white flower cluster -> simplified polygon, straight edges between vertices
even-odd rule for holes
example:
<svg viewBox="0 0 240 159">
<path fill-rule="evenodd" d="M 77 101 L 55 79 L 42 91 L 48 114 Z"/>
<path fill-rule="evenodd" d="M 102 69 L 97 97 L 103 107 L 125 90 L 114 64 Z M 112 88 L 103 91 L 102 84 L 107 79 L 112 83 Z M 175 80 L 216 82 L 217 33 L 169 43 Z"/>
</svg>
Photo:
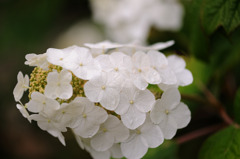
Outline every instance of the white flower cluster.
<svg viewBox="0 0 240 159">
<path fill-rule="evenodd" d="M 178 0 L 117 0 L 90 0 L 91 3 L 94 19 L 97 22 L 104 25 L 108 37 L 117 42 L 123 43 L 132 41 L 137 39 L 141 42 L 145 42 L 147 38 L 150 28 L 153 26 L 158 29 L 163 30 L 174 31 L 179 29 L 182 25 L 183 9 L 182 5 L 180 4 Z"/>
<path fill-rule="evenodd" d="M 63 49 L 48 49 L 46 53 L 37 55 L 33 54 L 26 55 L 26 64 L 30 66 L 36 66 L 31 75 L 30 79 L 26 74 L 24 78 L 20 71 L 18 75 L 18 82 L 13 93 L 16 101 L 18 102 L 17 107 L 26 119 L 36 121 L 39 127 L 59 139 L 64 146 L 65 142 L 62 132 L 66 132 L 68 127 L 72 130 L 81 148 L 87 150 L 94 159 L 107 159 L 111 157 L 118 158 L 125 157 L 131 159 L 137 159 L 143 157 L 149 148 L 154 148 L 163 143 L 164 139 L 171 139 L 175 135 L 177 130 L 186 126 L 190 120 L 190 112 L 187 106 L 180 101 L 181 96 L 178 90 L 178 86 L 185 86 L 191 83 L 193 79 L 190 71 L 185 68 L 185 61 L 180 57 L 173 55 L 167 57 L 162 53 L 156 50 L 163 49 L 173 44 L 173 40 L 165 43 L 160 43 L 147 47 L 130 44 L 126 45 L 112 43 L 107 41 L 95 44 L 85 44 L 86 47 L 73 46 Z M 148 89 L 149 85 L 161 88 L 164 92 L 159 96 L 157 100 L 153 92 Z M 29 89 L 29 102 L 23 105 L 20 100 L 27 89 Z"/>
</svg>

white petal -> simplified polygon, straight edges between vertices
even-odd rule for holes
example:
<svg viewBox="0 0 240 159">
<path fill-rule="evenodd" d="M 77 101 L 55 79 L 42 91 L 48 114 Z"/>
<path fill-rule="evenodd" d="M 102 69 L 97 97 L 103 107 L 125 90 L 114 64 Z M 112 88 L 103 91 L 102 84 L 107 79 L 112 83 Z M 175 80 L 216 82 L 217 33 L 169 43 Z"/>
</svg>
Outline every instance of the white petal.
<svg viewBox="0 0 240 159">
<path fill-rule="evenodd" d="M 46 105 L 46 102 L 42 94 L 38 92 L 34 92 L 31 94 L 31 98 L 32 98 L 29 102 L 28 104 L 27 102 L 27 107 L 29 111 L 37 113 L 38 112 L 42 111 L 44 106 Z"/>
<path fill-rule="evenodd" d="M 18 100 L 19 102 L 22 97 L 24 92 L 24 90 L 21 85 L 22 84 L 18 83 L 17 84 L 14 89 L 13 92 L 14 98 L 17 103 Z"/>
<path fill-rule="evenodd" d="M 152 45 L 148 47 L 152 48 L 150 49 L 158 50 L 162 50 L 171 46 L 175 43 L 174 42 L 173 40 L 165 42 L 160 42 Z"/>
<path fill-rule="evenodd" d="M 112 156 L 110 156 L 110 151 L 102 151 L 104 152 L 95 151 L 95 150 L 91 148 L 89 152 L 90 154 L 93 158 L 94 159 L 108 159 Z"/>
<path fill-rule="evenodd" d="M 164 67 L 166 68 L 158 69 L 158 71 L 159 73 L 162 80 L 162 81 L 161 83 L 169 85 L 175 84 L 177 83 L 177 79 L 175 73 L 168 67 Z"/>
<path fill-rule="evenodd" d="M 114 137 L 111 133 L 103 132 L 101 133 L 99 133 L 92 137 L 91 142 L 91 146 L 97 151 L 105 151 L 112 147 L 112 146 L 114 142 Z"/>
<path fill-rule="evenodd" d="M 78 135 L 84 138 L 89 138 L 96 134 L 99 129 L 99 125 L 97 125 L 90 123 L 86 120 L 81 120 L 76 128 L 73 128 L 74 132 Z"/>
<path fill-rule="evenodd" d="M 114 158 L 122 158 L 123 156 L 122 152 L 121 151 L 120 144 L 114 144 L 110 149 L 109 151 L 111 152 L 111 156 Z"/>
<path fill-rule="evenodd" d="M 151 68 L 150 67 L 146 73 L 145 71 L 143 75 L 144 77 L 144 78 L 148 83 L 153 84 L 159 84 L 161 81 L 162 80 L 158 72 L 155 70 Z"/>
<path fill-rule="evenodd" d="M 101 86 L 103 86 L 106 84 L 100 79 L 102 78 L 95 79 L 97 78 L 93 78 L 93 79 L 89 81 L 84 84 L 84 90 L 85 94 L 88 98 L 90 101 L 94 102 L 98 102 L 102 99 L 103 95 L 103 89 L 102 91 Z"/>
<path fill-rule="evenodd" d="M 171 109 L 175 108 L 177 104 L 179 104 L 181 97 L 179 92 L 177 88 L 171 88 L 167 90 L 166 90 L 162 95 L 161 99 L 160 99 L 162 103 L 160 104 L 162 105 L 166 108 Z"/>
<path fill-rule="evenodd" d="M 138 159 L 143 157 L 146 153 L 148 149 L 148 147 L 144 145 L 140 137 L 136 135 L 136 136 L 132 138 L 133 139 L 128 142 L 121 143 L 121 149 L 124 156 L 131 159 Z"/>
<path fill-rule="evenodd" d="M 128 110 L 125 114 L 121 115 L 121 119 L 123 123 L 127 128 L 131 129 L 135 129 L 144 123 L 144 122 L 146 118 L 146 114 L 141 112 L 136 108 L 134 106 L 130 106 Z"/>
<path fill-rule="evenodd" d="M 155 104 L 151 112 L 150 111 L 150 116 L 153 123 L 158 124 L 163 120 L 166 118 L 166 114 L 165 111 L 166 109 L 163 105 L 162 107 L 162 103 L 160 99 L 158 99 Z"/>
<path fill-rule="evenodd" d="M 109 115 L 108 119 L 104 124 L 105 128 L 109 131 L 109 133 L 113 134 L 113 135 L 115 139 L 115 143 L 122 142 L 126 140 L 129 136 L 129 131 L 122 123 L 118 118 L 112 115 Z"/>
<path fill-rule="evenodd" d="M 100 73 L 100 69 L 97 64 L 96 64 L 92 62 L 92 63 L 89 64 L 84 66 L 79 67 L 75 69 L 72 69 L 72 72 L 78 77 L 85 80 L 89 80 L 94 77 L 99 75 Z"/>
<path fill-rule="evenodd" d="M 149 50 L 147 54 L 150 60 L 151 64 L 151 66 L 155 67 L 156 68 L 160 68 L 168 65 L 168 62 L 166 56 L 160 52 L 153 50 Z"/>
<path fill-rule="evenodd" d="M 64 84 L 66 85 L 61 85 L 59 88 L 59 90 L 58 97 L 62 99 L 66 99 L 65 100 L 70 98 L 71 97 L 73 93 L 73 89 L 71 84 Z"/>
<path fill-rule="evenodd" d="M 160 129 L 161 128 L 163 135 L 165 139 L 171 139 L 175 136 L 177 129 L 177 125 L 174 119 L 172 118 L 170 117 L 172 116 L 168 116 L 165 120 L 161 121 L 161 123 L 159 125 Z"/>
<path fill-rule="evenodd" d="M 179 129 L 180 128 L 186 127 L 190 121 L 191 117 L 191 113 L 187 106 L 183 103 L 181 102 L 176 108 L 172 110 L 171 114 L 170 114 L 177 124 L 177 128 Z"/>
<path fill-rule="evenodd" d="M 122 46 L 122 45 L 117 43 L 113 43 L 109 41 L 102 41 L 104 42 L 94 43 L 96 44 L 89 43 L 85 43 L 84 46 L 86 46 L 90 48 L 94 48 L 107 49 L 117 48 Z"/>
<path fill-rule="evenodd" d="M 167 57 L 169 66 L 170 66 L 173 71 L 177 73 L 178 72 L 180 72 L 185 68 L 186 64 L 184 60 L 180 57 L 175 55 L 171 55 Z"/>
<path fill-rule="evenodd" d="M 20 111 L 23 116 L 24 117 L 28 119 L 30 123 L 31 121 L 30 117 L 29 119 L 29 114 L 25 107 L 19 104 L 16 105 L 16 106 L 19 111 Z"/>
<path fill-rule="evenodd" d="M 20 70 L 17 76 L 17 80 L 20 82 L 21 80 L 21 82 L 25 80 L 24 79 L 23 75 L 21 71 Z"/>
<path fill-rule="evenodd" d="M 49 62 L 55 65 L 64 66 L 64 59 L 67 55 L 64 51 L 60 49 L 50 48 L 49 48 L 46 53 L 47 54 L 47 58 L 48 62 Z"/>
<path fill-rule="evenodd" d="M 98 55 L 100 56 L 96 57 L 96 61 L 98 61 L 101 66 L 102 70 L 109 72 L 110 71 L 113 69 L 113 66 L 111 62 L 110 63 L 109 55 Z"/>
<path fill-rule="evenodd" d="M 33 92 L 31 96 L 32 99 L 31 99 L 29 103 L 27 103 L 27 106 L 29 111 L 37 113 L 38 112 L 43 111 L 49 115 L 59 108 L 60 106 L 58 102 L 56 100 L 45 97 L 44 95 L 38 92 Z"/>
<path fill-rule="evenodd" d="M 153 123 L 147 122 L 149 123 L 144 124 L 141 129 L 141 135 L 142 137 L 146 142 L 148 146 L 148 147 L 153 148 L 157 147 L 163 143 L 164 139 L 163 134 L 160 128 L 159 127 L 159 126 L 153 124 Z"/>
<path fill-rule="evenodd" d="M 61 134 L 63 133 L 59 133 L 59 135 L 57 136 L 60 142 L 65 146 L 66 146 L 65 139 L 63 135 Z"/>
<path fill-rule="evenodd" d="M 193 82 L 193 78 L 192 74 L 189 70 L 185 69 L 184 70 L 176 74 L 178 80 L 178 84 L 181 86 L 186 86 L 192 83 Z"/>
<path fill-rule="evenodd" d="M 85 147 L 83 141 L 82 143 L 82 138 L 75 133 L 73 129 L 72 130 L 73 132 L 76 140 L 78 144 L 81 148 L 82 149 L 84 150 Z"/>
<path fill-rule="evenodd" d="M 133 99 L 130 99 L 134 97 L 133 96 L 132 94 L 131 96 L 128 90 L 130 89 L 125 90 L 124 88 L 120 94 L 120 100 L 118 105 L 115 111 L 117 114 L 122 115 L 126 113 L 127 112 L 130 105 L 129 101 Z"/>
<path fill-rule="evenodd" d="M 72 74 L 67 70 L 64 69 L 60 72 L 59 77 L 60 75 L 60 82 L 63 83 L 70 83 L 72 80 Z"/>
<path fill-rule="evenodd" d="M 17 76 L 17 78 L 18 82 L 13 91 L 13 96 L 14 94 L 15 101 L 19 101 L 22 97 L 25 90 L 27 90 L 29 83 L 29 79 L 28 75 L 24 75 L 26 76 L 24 78 L 23 75 L 21 71 L 20 71 Z"/>
<path fill-rule="evenodd" d="M 139 68 L 146 67 L 150 67 L 150 63 L 149 58 L 145 53 L 141 51 L 137 51 L 132 57 L 133 63 L 135 68 L 136 66 L 137 70 Z"/>
<path fill-rule="evenodd" d="M 112 110 L 116 109 L 117 105 L 118 106 L 120 98 L 119 95 L 119 91 L 115 90 L 117 89 L 110 88 L 106 88 L 103 92 L 104 94 L 101 100 L 100 101 L 101 105 L 105 108 L 109 110 Z"/>
<path fill-rule="evenodd" d="M 101 124 L 107 120 L 108 116 L 107 112 L 104 109 L 97 106 L 93 106 L 95 107 L 89 109 L 88 107 L 85 107 L 85 113 L 87 114 L 87 118 L 91 123 L 96 124 Z"/>
<path fill-rule="evenodd" d="M 141 90 L 145 90 L 146 89 L 148 85 L 147 81 L 143 78 L 141 74 L 137 74 L 139 75 L 134 75 L 132 78 L 134 84 L 137 88 Z"/>
<path fill-rule="evenodd" d="M 146 89 L 147 90 L 141 91 L 140 91 L 137 93 L 136 94 L 134 101 L 134 107 L 135 105 L 138 109 L 139 110 L 142 112 L 147 112 L 151 110 L 155 101 L 155 97 L 154 96 L 150 91 Z"/>
</svg>

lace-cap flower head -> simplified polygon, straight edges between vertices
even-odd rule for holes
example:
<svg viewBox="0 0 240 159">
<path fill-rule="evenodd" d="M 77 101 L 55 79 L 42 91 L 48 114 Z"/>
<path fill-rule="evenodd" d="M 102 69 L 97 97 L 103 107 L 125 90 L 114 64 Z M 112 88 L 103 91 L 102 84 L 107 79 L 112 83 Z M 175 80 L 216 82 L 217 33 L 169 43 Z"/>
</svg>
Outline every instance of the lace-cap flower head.
<svg viewBox="0 0 240 159">
<path fill-rule="evenodd" d="M 124 157 L 132 159 L 137 159 L 143 157 L 149 148 L 154 148 L 162 144 L 164 140 L 173 138 L 177 130 L 186 126 L 190 120 L 190 112 L 187 106 L 181 102 L 178 86 L 185 86 L 191 83 L 193 79 L 190 71 L 185 68 L 186 64 L 182 58 L 175 55 L 166 56 L 157 50 L 173 45 L 173 41 L 163 43 L 159 43 L 148 47 L 134 44 L 117 44 L 106 41 L 95 44 L 86 44 L 87 47 L 72 46 L 64 49 L 58 49 L 50 48 L 43 54 L 30 54 L 26 55 L 26 65 L 35 66 L 31 74 L 29 79 L 28 75 L 23 76 L 22 72 L 19 72 L 17 78 L 18 82 L 14 89 L 13 93 L 17 106 L 22 115 L 30 121 L 36 121 L 39 127 L 58 139 L 65 146 L 65 139 L 63 133 L 70 129 L 74 134 L 80 147 L 88 151 L 93 158 L 99 159 L 119 158 Z M 29 101 L 24 105 L 20 101 L 23 95 L 28 90 Z M 100 49 L 101 54 L 95 54 L 95 51 L 99 52 Z M 157 89 L 150 89 L 153 87 L 157 87 Z M 162 90 L 156 92 L 160 87 Z"/>
</svg>

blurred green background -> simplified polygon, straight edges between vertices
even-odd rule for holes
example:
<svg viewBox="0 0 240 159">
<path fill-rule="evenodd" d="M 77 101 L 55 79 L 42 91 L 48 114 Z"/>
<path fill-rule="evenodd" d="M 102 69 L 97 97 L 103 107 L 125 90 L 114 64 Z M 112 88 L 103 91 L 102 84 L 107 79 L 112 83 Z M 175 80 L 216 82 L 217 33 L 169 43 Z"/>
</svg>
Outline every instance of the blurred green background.
<svg viewBox="0 0 240 159">
<path fill-rule="evenodd" d="M 240 94 L 239 87 L 240 77 L 240 2 L 232 0 L 182 0 L 185 10 L 184 24 L 182 28 L 179 32 L 172 32 L 160 31 L 154 28 L 151 29 L 148 40 L 150 44 L 156 42 L 174 39 L 176 43 L 172 48 L 162 51 L 168 53 L 175 53 L 183 56 L 187 62 L 187 66 L 192 72 L 194 77 L 194 81 L 192 85 L 180 89 L 183 101 L 187 103 L 192 113 L 192 120 L 188 127 L 179 131 L 174 140 L 166 142 L 157 149 L 150 149 L 145 158 L 158 159 L 190 159 L 197 158 L 200 149 L 205 139 L 225 125 L 216 108 L 209 106 L 209 100 L 206 96 L 206 92 L 201 89 L 202 85 L 207 88 L 224 106 L 228 115 L 237 122 L 240 122 Z M 0 146 L 1 158 L 12 159 L 52 159 L 77 158 L 86 159 L 91 158 L 86 152 L 80 149 L 71 133 L 65 133 L 67 147 L 62 146 L 60 142 L 46 132 L 39 129 L 34 121 L 31 125 L 26 119 L 24 119 L 17 109 L 12 92 L 14 87 L 17 82 L 17 74 L 20 70 L 25 74 L 30 74 L 32 69 L 24 64 L 26 54 L 34 52 L 38 54 L 43 53 L 50 47 L 60 46 L 56 42 L 67 29 L 78 22 L 91 19 L 91 12 L 89 0 L 0 0 L 0 90 L 0 104 L 0 118 L 1 122 L 0 129 Z M 213 126 L 213 130 L 205 135 L 184 143 L 180 142 L 181 137 L 196 130 Z M 98 38 L 104 40 L 104 36 Z"/>
</svg>

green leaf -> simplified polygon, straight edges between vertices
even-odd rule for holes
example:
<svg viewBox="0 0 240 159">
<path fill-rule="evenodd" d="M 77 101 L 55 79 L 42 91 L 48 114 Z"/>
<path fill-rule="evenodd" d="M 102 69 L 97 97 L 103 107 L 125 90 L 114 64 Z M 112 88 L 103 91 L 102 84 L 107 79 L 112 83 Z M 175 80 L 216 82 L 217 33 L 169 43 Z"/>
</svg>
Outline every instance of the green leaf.
<svg viewBox="0 0 240 159">
<path fill-rule="evenodd" d="M 234 68 L 239 64 L 240 54 L 240 47 L 239 43 L 240 39 L 239 34 L 240 36 L 240 28 L 236 29 L 231 36 L 227 36 L 223 34 L 220 30 L 214 33 L 211 38 L 211 42 L 209 52 L 211 52 L 210 63 L 211 61 L 210 68 L 211 66 L 212 70 L 215 70 L 214 74 L 218 74 L 220 78 L 221 78 L 226 75 L 226 73 L 230 70 Z"/>
<path fill-rule="evenodd" d="M 233 127 L 228 127 L 218 132 L 207 139 L 204 143 L 199 153 L 199 159 L 239 159 L 240 157 L 240 129 L 237 129 Z"/>
<path fill-rule="evenodd" d="M 240 87 L 236 93 L 236 94 L 234 102 L 234 113 L 235 121 L 239 123 L 240 123 L 240 114 L 239 116 L 240 112 Z"/>
<path fill-rule="evenodd" d="M 177 144 L 173 141 L 165 140 L 164 143 L 157 148 L 149 149 L 147 153 L 143 158 L 144 159 L 177 159 L 177 152 L 178 148 Z"/>
<path fill-rule="evenodd" d="M 203 26 L 206 31 L 207 34 L 211 34 L 221 26 L 224 28 L 227 33 L 230 33 L 240 25 L 240 1 L 238 0 L 205 0 L 204 3 L 204 5 L 202 7 L 202 14 Z"/>
</svg>

